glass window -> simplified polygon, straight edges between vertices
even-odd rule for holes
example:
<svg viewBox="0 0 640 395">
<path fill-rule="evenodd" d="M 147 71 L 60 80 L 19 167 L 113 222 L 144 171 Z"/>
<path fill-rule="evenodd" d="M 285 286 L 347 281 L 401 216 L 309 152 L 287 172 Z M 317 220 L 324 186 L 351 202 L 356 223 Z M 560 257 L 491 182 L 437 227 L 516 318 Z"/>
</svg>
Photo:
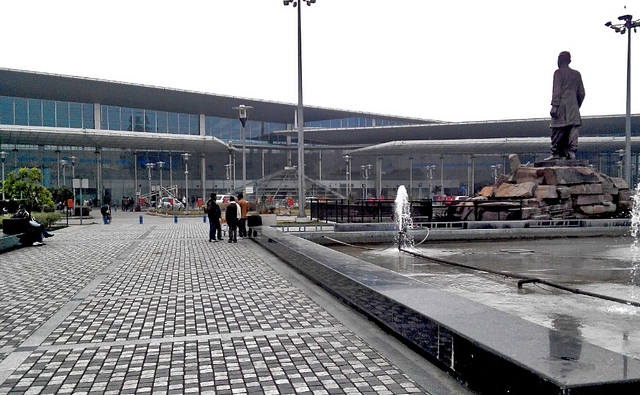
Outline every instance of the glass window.
<svg viewBox="0 0 640 395">
<path fill-rule="evenodd" d="M 84 103 L 86 104 L 82 104 L 83 118 L 83 127 L 86 128 L 91 128 L 91 129 L 95 128 L 94 111 L 94 105 L 92 104 L 88 104 Z"/>
<path fill-rule="evenodd" d="M 69 127 L 69 104 L 66 102 L 61 102 L 55 101 L 56 115 L 56 127 Z"/>
<path fill-rule="evenodd" d="M 69 103 L 69 126 L 73 128 L 83 128 L 82 109 L 82 105 L 79 103 Z"/>
<path fill-rule="evenodd" d="M 170 133 L 179 133 L 179 115 L 175 113 L 167 113 L 167 132 Z"/>
<path fill-rule="evenodd" d="M 168 126 L 168 113 L 163 111 L 158 111 L 157 114 L 157 132 L 163 133 L 167 133 L 169 129 Z"/>
<path fill-rule="evenodd" d="M 42 120 L 42 101 L 35 99 L 30 99 L 28 104 L 29 106 L 29 126 L 42 126 L 43 121 Z"/>
<path fill-rule="evenodd" d="M 179 129 L 179 133 L 182 134 L 189 134 L 189 127 L 190 123 L 189 122 L 189 118 L 188 114 L 178 114 Z"/>
<path fill-rule="evenodd" d="M 8 97 L 4 97 L 0 96 L 0 124 L 13 125 L 14 121 L 13 110 L 13 99 Z"/>
<path fill-rule="evenodd" d="M 144 130 L 147 132 L 154 132 L 157 130 L 156 123 L 156 112 L 154 111 L 145 111 L 145 123 Z"/>
<path fill-rule="evenodd" d="M 131 129 L 128 129 L 137 132 L 141 132 L 145 131 L 145 127 L 144 110 L 132 109 L 131 112 Z"/>
<path fill-rule="evenodd" d="M 104 105 L 102 105 L 101 108 L 101 129 L 105 130 L 109 130 L 108 121 L 108 107 Z"/>
<path fill-rule="evenodd" d="M 56 126 L 56 113 L 55 115 L 56 109 L 55 102 L 48 100 L 43 100 L 42 102 L 43 122 L 43 126 Z"/>
<path fill-rule="evenodd" d="M 115 129 L 118 130 L 129 131 L 133 131 L 134 127 L 133 112 L 131 108 L 120 107 L 120 129 Z"/>
<path fill-rule="evenodd" d="M 121 130 L 120 115 L 120 108 L 118 107 L 114 107 L 110 106 L 109 108 L 108 106 L 108 130 Z"/>
<path fill-rule="evenodd" d="M 15 105 L 14 109 L 15 113 L 15 125 L 28 125 L 28 110 L 27 99 L 17 98 L 14 101 Z"/>
<path fill-rule="evenodd" d="M 190 115 L 190 134 L 194 135 L 198 135 L 200 134 L 199 127 L 199 116 L 197 115 L 192 115 L 194 114 Z"/>
</svg>

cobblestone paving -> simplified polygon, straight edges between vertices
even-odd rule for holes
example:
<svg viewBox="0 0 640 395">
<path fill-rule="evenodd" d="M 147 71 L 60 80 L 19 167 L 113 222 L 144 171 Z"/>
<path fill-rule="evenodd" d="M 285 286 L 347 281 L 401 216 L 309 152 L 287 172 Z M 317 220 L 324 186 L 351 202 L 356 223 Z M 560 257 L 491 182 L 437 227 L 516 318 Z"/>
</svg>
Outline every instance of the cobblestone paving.
<svg viewBox="0 0 640 395">
<path fill-rule="evenodd" d="M 300 290 L 291 284 L 260 258 L 262 251 L 247 239 L 235 244 L 208 242 L 208 226 L 199 219 L 180 219 L 178 224 L 169 219 L 144 216 L 144 224 L 139 224 L 137 215 L 114 215 L 114 224 L 74 226 L 60 231 L 45 246 L 20 249 L 0 254 L 0 394 L 44 394 L 65 393 L 82 394 L 161 393 L 262 394 L 402 394 L 425 392 L 417 384 Z"/>
</svg>

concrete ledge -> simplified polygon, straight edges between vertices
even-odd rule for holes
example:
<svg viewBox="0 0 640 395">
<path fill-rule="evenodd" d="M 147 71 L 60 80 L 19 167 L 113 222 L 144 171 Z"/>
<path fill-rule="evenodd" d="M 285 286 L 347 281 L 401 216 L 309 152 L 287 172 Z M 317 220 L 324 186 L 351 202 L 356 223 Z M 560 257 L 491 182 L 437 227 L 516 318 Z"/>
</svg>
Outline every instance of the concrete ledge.
<svg viewBox="0 0 640 395">
<path fill-rule="evenodd" d="M 484 394 L 564 394 L 581 395 L 601 393 L 630 394 L 640 393 L 640 362 L 604 349 L 557 331 L 548 329 L 520 318 L 429 286 L 415 280 L 326 248 L 301 238 L 266 228 L 265 233 L 254 240 L 351 306 L 388 329 L 471 389 Z"/>
<path fill-rule="evenodd" d="M 13 235 L 9 235 L 0 233 L 0 253 L 17 247 L 20 246 L 20 239 L 19 241 L 20 234 Z"/>
</svg>

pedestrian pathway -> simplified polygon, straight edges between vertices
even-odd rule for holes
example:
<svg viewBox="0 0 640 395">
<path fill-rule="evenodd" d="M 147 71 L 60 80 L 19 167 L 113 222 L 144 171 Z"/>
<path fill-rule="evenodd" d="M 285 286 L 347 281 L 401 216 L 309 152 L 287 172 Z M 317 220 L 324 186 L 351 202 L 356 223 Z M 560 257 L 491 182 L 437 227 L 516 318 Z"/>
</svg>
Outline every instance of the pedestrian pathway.
<svg viewBox="0 0 640 395">
<path fill-rule="evenodd" d="M 78 225 L 57 231 L 45 246 L 17 249 L 0 255 L 0 394 L 36 393 L 111 394 L 129 393 L 294 394 L 339 394 L 343 393 L 386 394 L 435 393 L 429 386 L 445 393 L 466 393 L 414 355 L 385 338 L 385 334 L 359 324 L 353 330 L 354 315 L 248 239 L 235 244 L 208 241 L 208 225 L 199 218 L 180 218 L 176 224 L 172 218 L 144 216 L 140 225 L 138 213 L 115 213 L 112 225 Z M 375 341 L 387 344 L 381 352 Z"/>
</svg>

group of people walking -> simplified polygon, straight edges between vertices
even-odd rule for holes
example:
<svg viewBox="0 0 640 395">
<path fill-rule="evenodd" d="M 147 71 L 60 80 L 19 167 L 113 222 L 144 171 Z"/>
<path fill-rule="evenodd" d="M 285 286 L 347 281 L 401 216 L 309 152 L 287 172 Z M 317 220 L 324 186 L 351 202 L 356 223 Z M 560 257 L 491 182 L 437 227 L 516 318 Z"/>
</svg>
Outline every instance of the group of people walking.
<svg viewBox="0 0 640 395">
<path fill-rule="evenodd" d="M 240 237 L 242 238 L 247 237 L 246 223 L 249 206 L 242 193 L 239 193 L 237 202 L 234 196 L 230 197 L 229 202 L 226 208 L 225 219 L 228 227 L 229 243 L 237 243 L 237 238 Z M 222 212 L 216 201 L 217 197 L 217 193 L 211 193 L 210 198 L 206 204 L 206 209 L 210 227 L 209 230 L 209 242 L 218 241 L 222 241 Z"/>
</svg>

